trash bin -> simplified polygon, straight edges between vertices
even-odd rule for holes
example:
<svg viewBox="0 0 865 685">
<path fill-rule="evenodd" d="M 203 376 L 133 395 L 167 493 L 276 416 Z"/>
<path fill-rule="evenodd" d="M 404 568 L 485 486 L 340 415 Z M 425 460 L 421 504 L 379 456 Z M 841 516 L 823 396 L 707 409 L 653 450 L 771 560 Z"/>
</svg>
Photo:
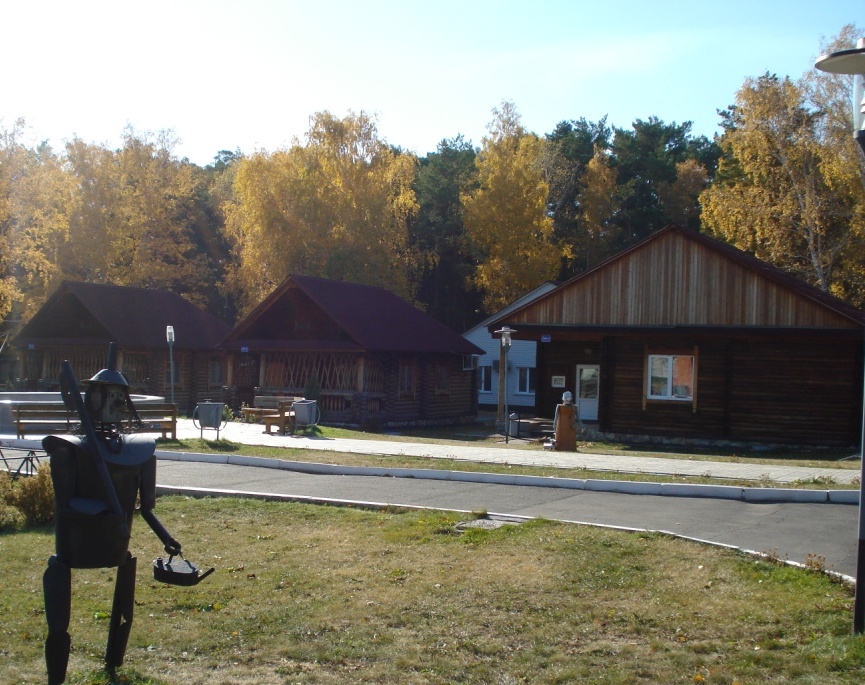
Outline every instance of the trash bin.
<svg viewBox="0 0 865 685">
<path fill-rule="evenodd" d="M 519 437 L 519 430 L 520 426 L 519 419 L 519 414 L 515 412 L 509 415 L 509 437 Z"/>
<path fill-rule="evenodd" d="M 203 431 L 205 428 L 217 430 L 217 441 L 219 438 L 219 431 L 224 426 L 223 415 L 224 403 L 207 400 L 198 403 L 193 413 L 193 422 L 200 430 L 203 439 Z"/>
<path fill-rule="evenodd" d="M 320 418 L 320 413 L 316 400 L 301 399 L 294 402 L 292 407 L 295 415 L 295 424 L 296 430 L 309 427 L 317 424 Z"/>
</svg>

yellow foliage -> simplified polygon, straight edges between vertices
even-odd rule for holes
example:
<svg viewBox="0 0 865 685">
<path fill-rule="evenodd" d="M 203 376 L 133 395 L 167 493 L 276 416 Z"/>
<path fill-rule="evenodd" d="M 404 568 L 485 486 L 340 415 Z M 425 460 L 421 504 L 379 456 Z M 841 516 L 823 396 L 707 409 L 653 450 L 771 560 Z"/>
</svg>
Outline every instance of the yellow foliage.
<svg viewBox="0 0 865 685">
<path fill-rule="evenodd" d="M 18 121 L 11 131 L 0 130 L 0 276 L 0 319 L 9 311 L 14 301 L 23 300 L 20 314 L 26 318 L 38 307 L 61 276 L 60 258 L 68 237 L 68 199 L 71 193 L 71 184 L 63 169 L 61 161 L 46 144 L 34 150 L 22 145 L 19 140 L 23 133 L 24 121 Z"/>
<path fill-rule="evenodd" d="M 748 80 L 737 95 L 733 123 L 719 141 L 724 152 L 715 183 L 700 195 L 703 224 L 711 233 L 769 262 L 794 273 L 826 291 L 854 265 L 848 250 L 863 234 L 862 208 L 865 201 L 858 165 L 851 163 L 852 136 L 839 137 L 826 129 L 824 117 L 808 108 L 808 83 L 765 76 Z"/>
<path fill-rule="evenodd" d="M 541 163 L 544 143 L 536 135 L 525 132 L 512 105 L 506 103 L 501 111 L 495 110 L 496 118 L 490 127 L 491 135 L 484 140 L 482 149 L 476 160 L 479 176 L 479 189 L 462 197 L 465 228 L 472 247 L 479 257 L 474 279 L 476 286 L 485 293 L 484 304 L 488 311 L 497 310 L 554 276 L 558 270 L 561 252 L 553 240 L 553 223 L 546 210 L 549 188 L 544 178 Z"/>
<path fill-rule="evenodd" d="M 412 184 L 416 158 L 394 150 L 378 137 L 374 120 L 362 113 L 339 119 L 326 112 L 313 116 L 305 144 L 296 141 L 289 149 L 249 156 L 240 163 L 235 180 L 235 201 L 226 207 L 227 230 L 239 260 L 237 280 L 249 308 L 272 291 L 287 276 L 294 273 L 382 286 L 410 300 L 412 294 L 409 281 L 409 268 L 416 260 L 408 242 L 408 220 L 418 211 Z"/>
<path fill-rule="evenodd" d="M 199 249 L 189 207 L 198 190 L 199 182 L 192 166 L 175 158 L 171 152 L 176 141 L 165 132 L 153 138 L 127 129 L 122 148 L 111 150 L 76 139 L 67 144 L 68 165 L 76 185 L 69 221 L 70 247 L 65 253 L 62 263 L 65 275 L 81 280 L 166 289 L 177 289 L 181 286 L 184 293 L 207 289 L 212 273 Z"/>
</svg>

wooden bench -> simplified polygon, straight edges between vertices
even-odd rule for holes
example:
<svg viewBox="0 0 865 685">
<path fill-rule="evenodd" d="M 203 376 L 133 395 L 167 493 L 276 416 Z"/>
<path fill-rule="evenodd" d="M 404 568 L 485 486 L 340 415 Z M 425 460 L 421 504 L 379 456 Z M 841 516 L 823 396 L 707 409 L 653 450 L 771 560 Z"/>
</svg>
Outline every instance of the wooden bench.
<svg viewBox="0 0 865 685">
<path fill-rule="evenodd" d="M 285 434 L 286 430 L 294 431 L 295 419 L 294 412 L 292 408 L 296 399 L 292 398 L 279 401 L 277 409 L 272 413 L 262 414 L 262 420 L 265 425 L 265 433 L 272 434 L 271 430 L 275 425 L 278 429 L 279 434 Z"/>
<path fill-rule="evenodd" d="M 12 405 L 13 417 L 18 438 L 23 438 L 28 434 L 69 433 L 80 423 L 77 414 L 68 410 L 63 404 L 41 403 L 17 403 Z M 169 436 L 176 440 L 177 424 L 177 405 L 169 403 L 141 403 L 134 406 L 145 427 L 157 426 L 164 438 Z"/>
<path fill-rule="evenodd" d="M 158 427 L 163 438 L 170 438 L 176 441 L 177 427 L 177 405 L 170 403 L 136 403 L 135 408 L 143 425 L 148 426 Z"/>
<path fill-rule="evenodd" d="M 35 433 L 43 435 L 54 432 L 64 433 L 71 432 L 73 428 L 78 422 L 78 417 L 74 412 L 70 412 L 63 404 L 42 402 L 43 403 L 16 403 L 12 405 L 13 417 L 16 428 L 17 437 L 23 439 L 26 435 Z"/>
</svg>

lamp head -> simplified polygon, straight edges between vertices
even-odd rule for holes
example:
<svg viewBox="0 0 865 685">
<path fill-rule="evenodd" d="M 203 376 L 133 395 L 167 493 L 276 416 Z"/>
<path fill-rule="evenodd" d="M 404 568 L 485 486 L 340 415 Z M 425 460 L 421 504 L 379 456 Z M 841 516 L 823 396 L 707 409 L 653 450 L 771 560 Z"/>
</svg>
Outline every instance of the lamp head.
<svg viewBox="0 0 865 685">
<path fill-rule="evenodd" d="M 506 326 L 502 327 L 504 328 L 494 332 L 500 334 L 501 342 L 502 347 L 510 347 L 512 340 L 512 333 L 517 331 Z"/>
<path fill-rule="evenodd" d="M 865 85 L 865 38 L 860 38 L 855 49 L 843 50 L 820 56 L 815 63 L 815 68 L 828 73 L 854 76 L 853 112 L 853 121 L 856 140 L 865 153 L 865 136 L 862 132 L 865 127 Z"/>
</svg>

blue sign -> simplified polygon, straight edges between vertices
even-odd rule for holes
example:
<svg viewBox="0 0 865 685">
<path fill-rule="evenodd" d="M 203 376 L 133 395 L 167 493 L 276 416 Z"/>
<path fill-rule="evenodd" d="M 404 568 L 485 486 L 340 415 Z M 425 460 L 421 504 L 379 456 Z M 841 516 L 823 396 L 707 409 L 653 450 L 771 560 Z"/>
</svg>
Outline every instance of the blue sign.
<svg viewBox="0 0 865 685">
<path fill-rule="evenodd" d="M 551 342 L 551 335 L 542 335 L 541 338 L 541 342 L 543 343 L 547 343 Z"/>
</svg>

